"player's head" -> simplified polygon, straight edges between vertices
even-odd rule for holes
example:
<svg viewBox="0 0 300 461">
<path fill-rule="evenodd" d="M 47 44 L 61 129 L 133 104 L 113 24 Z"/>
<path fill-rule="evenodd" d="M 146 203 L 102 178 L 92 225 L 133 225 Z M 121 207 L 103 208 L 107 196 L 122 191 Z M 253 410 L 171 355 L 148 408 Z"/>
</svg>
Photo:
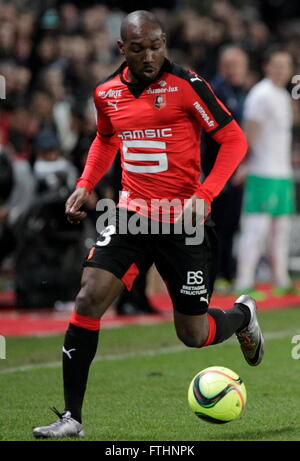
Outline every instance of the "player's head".
<svg viewBox="0 0 300 461">
<path fill-rule="evenodd" d="M 293 61 L 292 57 L 288 52 L 284 51 L 280 51 L 276 50 L 269 53 L 266 58 L 264 68 L 266 77 L 267 77 L 277 86 L 282 87 L 286 86 L 290 79 L 293 71 Z"/>
<path fill-rule="evenodd" d="M 240 86 L 244 85 L 247 76 L 248 68 L 249 61 L 248 56 L 244 50 L 237 46 L 231 45 L 225 47 L 221 49 L 219 56 L 218 67 L 219 73 L 222 74 L 225 79 L 230 85 L 235 86 Z"/>
<path fill-rule="evenodd" d="M 122 22 L 121 29 L 121 40 L 118 41 L 119 50 L 126 60 L 130 71 L 134 79 L 149 82 L 153 81 L 157 76 L 163 64 L 166 50 L 166 37 L 159 22 L 153 13 L 142 10 L 138 10 L 127 15 Z"/>
</svg>

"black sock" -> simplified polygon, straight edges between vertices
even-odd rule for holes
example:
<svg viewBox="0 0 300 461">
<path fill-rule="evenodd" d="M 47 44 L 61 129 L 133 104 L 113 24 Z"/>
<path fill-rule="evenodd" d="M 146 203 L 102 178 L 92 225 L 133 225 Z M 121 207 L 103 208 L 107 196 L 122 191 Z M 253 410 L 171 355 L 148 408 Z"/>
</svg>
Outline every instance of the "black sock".
<svg viewBox="0 0 300 461">
<path fill-rule="evenodd" d="M 216 323 L 216 334 L 212 344 L 220 343 L 227 339 L 235 333 L 241 330 L 246 326 L 247 326 L 250 320 L 250 311 L 248 307 L 242 304 L 236 303 L 233 307 L 224 311 L 220 309 L 210 308 L 208 310 L 208 314 L 212 316 Z"/>
<path fill-rule="evenodd" d="M 66 332 L 63 350 L 63 377 L 64 385 L 65 411 L 70 411 L 73 418 L 81 423 L 81 412 L 83 400 L 86 388 L 89 370 L 90 365 L 96 353 L 98 343 L 99 331 L 95 331 L 89 330 L 70 324 Z"/>
</svg>

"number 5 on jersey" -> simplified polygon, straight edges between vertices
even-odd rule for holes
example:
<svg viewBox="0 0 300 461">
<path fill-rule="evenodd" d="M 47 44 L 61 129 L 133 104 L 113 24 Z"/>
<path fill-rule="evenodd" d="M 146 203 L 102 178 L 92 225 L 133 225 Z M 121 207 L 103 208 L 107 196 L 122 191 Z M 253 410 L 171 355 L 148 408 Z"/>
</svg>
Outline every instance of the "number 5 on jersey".
<svg viewBox="0 0 300 461">
<path fill-rule="evenodd" d="M 136 173 L 157 173 L 165 171 L 168 169 L 168 160 L 166 152 L 150 153 L 145 152 L 133 153 L 128 151 L 129 148 L 142 149 L 151 149 L 162 150 L 166 151 L 166 142 L 147 140 L 133 140 L 129 141 L 125 140 L 127 141 L 123 141 L 123 146 L 124 168 L 128 171 Z M 142 162 L 140 161 L 151 163 L 147 165 L 145 164 L 141 165 L 127 162 L 134 162 L 138 162 Z M 157 164 L 153 164 L 154 162 L 158 162 Z"/>
</svg>

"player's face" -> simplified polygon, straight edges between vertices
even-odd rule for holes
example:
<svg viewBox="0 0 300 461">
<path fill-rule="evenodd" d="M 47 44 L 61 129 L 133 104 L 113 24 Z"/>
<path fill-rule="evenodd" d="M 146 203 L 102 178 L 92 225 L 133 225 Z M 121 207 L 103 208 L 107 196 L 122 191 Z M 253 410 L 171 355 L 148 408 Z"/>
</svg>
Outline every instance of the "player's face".
<svg viewBox="0 0 300 461">
<path fill-rule="evenodd" d="M 166 41 L 165 36 L 159 28 L 148 25 L 144 25 L 141 27 L 130 28 L 127 32 L 126 40 L 118 42 L 119 48 L 122 55 L 124 55 L 131 73 L 131 77 L 132 81 L 138 81 L 151 82 L 156 78 L 163 64 L 166 50 Z"/>
</svg>

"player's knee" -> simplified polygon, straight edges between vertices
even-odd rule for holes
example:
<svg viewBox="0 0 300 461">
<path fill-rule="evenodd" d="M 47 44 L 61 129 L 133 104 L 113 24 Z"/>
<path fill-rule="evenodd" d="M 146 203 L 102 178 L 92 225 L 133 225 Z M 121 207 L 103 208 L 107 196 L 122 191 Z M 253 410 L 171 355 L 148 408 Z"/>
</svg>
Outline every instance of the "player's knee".
<svg viewBox="0 0 300 461">
<path fill-rule="evenodd" d="M 105 293 L 96 289 L 90 283 L 85 283 L 81 288 L 76 298 L 76 312 L 81 315 L 94 318 L 98 318 L 100 316 L 99 314 L 103 309 L 103 304 L 105 300 Z"/>
<path fill-rule="evenodd" d="M 200 348 L 204 343 L 206 339 L 206 335 L 201 332 L 196 331 L 185 330 L 181 330 L 183 331 L 177 331 L 177 335 L 180 340 L 188 347 L 195 348 Z"/>
</svg>

